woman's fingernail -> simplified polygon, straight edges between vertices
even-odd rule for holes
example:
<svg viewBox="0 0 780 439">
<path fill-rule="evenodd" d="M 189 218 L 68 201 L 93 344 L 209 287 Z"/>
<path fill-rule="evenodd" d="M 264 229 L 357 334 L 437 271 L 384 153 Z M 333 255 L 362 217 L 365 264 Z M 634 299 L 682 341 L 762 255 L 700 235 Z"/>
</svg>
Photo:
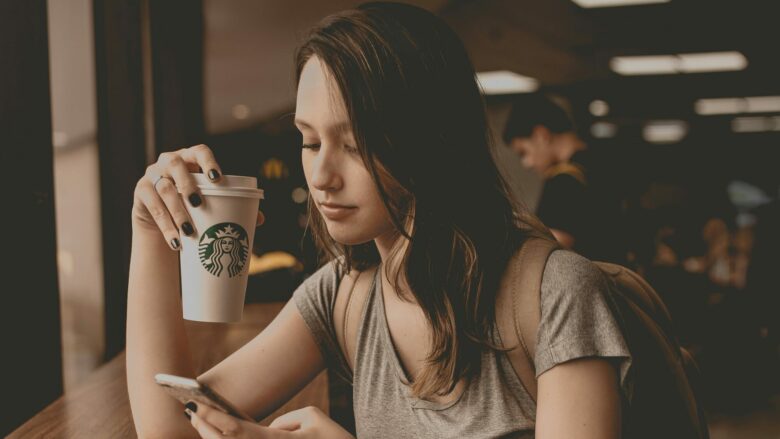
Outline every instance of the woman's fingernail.
<svg viewBox="0 0 780 439">
<path fill-rule="evenodd" d="M 194 231 L 192 225 L 188 222 L 184 222 L 181 227 L 181 229 L 185 234 L 186 235 L 191 235 Z"/>
<path fill-rule="evenodd" d="M 209 178 L 213 181 L 219 178 L 220 175 L 218 171 L 213 169 L 208 172 L 208 174 Z"/>
<path fill-rule="evenodd" d="M 178 250 L 180 246 L 180 242 L 179 242 L 178 238 L 173 238 L 170 242 L 171 247 L 175 250 Z"/>
<path fill-rule="evenodd" d="M 189 197 L 189 201 L 190 203 L 193 207 L 197 207 L 201 205 L 202 201 L 201 197 L 196 193 L 192 193 Z"/>
<path fill-rule="evenodd" d="M 188 420 L 191 420 L 191 416 L 186 409 L 185 411 L 184 409 L 184 414 Z"/>
<path fill-rule="evenodd" d="M 195 402 L 191 401 L 186 404 L 185 403 L 185 408 L 190 410 L 191 411 L 196 413 L 197 411 L 197 405 Z"/>
</svg>

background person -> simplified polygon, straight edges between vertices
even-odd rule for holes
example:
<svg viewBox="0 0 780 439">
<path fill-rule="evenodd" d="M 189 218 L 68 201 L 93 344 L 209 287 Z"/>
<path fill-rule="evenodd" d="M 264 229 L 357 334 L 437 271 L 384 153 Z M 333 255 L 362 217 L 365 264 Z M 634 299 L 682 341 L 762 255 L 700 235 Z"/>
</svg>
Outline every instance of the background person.
<svg viewBox="0 0 780 439">
<path fill-rule="evenodd" d="M 519 96 L 513 103 L 503 134 L 504 143 L 519 155 L 525 168 L 532 170 L 543 180 L 543 188 L 535 213 L 550 230 L 562 246 L 573 250 L 590 259 L 625 264 L 627 250 L 624 243 L 621 203 L 609 186 L 618 183 L 609 179 L 609 170 L 604 166 L 608 161 L 595 155 L 576 132 L 573 123 L 564 110 L 550 99 L 540 94 Z"/>
</svg>

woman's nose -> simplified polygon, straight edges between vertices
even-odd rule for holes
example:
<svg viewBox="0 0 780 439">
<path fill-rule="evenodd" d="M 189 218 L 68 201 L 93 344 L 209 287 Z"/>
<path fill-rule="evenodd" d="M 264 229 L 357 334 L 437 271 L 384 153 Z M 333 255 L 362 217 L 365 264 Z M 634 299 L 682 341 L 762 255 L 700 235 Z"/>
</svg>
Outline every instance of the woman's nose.
<svg viewBox="0 0 780 439">
<path fill-rule="evenodd" d="M 312 163 L 311 183 L 314 188 L 323 191 L 338 189 L 342 185 L 342 180 L 339 174 L 339 158 L 334 148 L 328 147 L 323 143 Z"/>
</svg>

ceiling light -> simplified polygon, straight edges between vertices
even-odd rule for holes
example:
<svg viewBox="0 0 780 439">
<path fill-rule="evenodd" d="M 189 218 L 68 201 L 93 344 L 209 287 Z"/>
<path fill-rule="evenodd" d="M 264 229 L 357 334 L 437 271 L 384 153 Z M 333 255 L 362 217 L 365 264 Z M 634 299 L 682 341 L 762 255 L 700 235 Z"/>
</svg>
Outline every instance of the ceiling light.
<svg viewBox="0 0 780 439">
<path fill-rule="evenodd" d="M 695 110 L 697 114 L 702 115 L 729 114 L 734 114 L 743 112 L 745 110 L 746 106 L 745 100 L 741 98 L 719 98 L 717 99 L 699 99 L 694 104 Z"/>
<path fill-rule="evenodd" d="M 762 117 L 738 117 L 732 120 L 732 124 L 731 125 L 732 131 L 739 133 L 752 133 L 759 132 L 780 131 L 780 117 L 777 116 L 773 117 Z"/>
<path fill-rule="evenodd" d="M 755 97 L 733 98 L 700 99 L 694 103 L 696 113 L 702 115 L 730 114 L 749 113 L 765 113 L 780 112 L 780 96 L 759 96 Z"/>
<path fill-rule="evenodd" d="M 780 112 L 780 96 L 762 96 L 760 97 L 749 97 L 745 98 L 747 106 L 746 111 L 753 113 L 776 112 Z"/>
<path fill-rule="evenodd" d="M 591 127 L 591 135 L 595 138 L 603 139 L 608 138 L 614 138 L 617 132 L 617 127 L 615 124 L 606 122 L 596 122 Z"/>
<path fill-rule="evenodd" d="M 771 127 L 770 124 L 771 120 L 764 117 L 739 117 L 732 120 L 732 131 L 741 133 L 750 132 L 760 132 L 769 131 Z"/>
<path fill-rule="evenodd" d="M 499 71 L 481 72 L 477 73 L 477 80 L 480 85 L 483 94 L 490 95 L 521 93 L 534 92 L 538 87 L 538 81 L 533 78 L 528 77 L 506 70 Z"/>
<path fill-rule="evenodd" d="M 620 57 L 614 57 L 610 62 L 611 69 L 617 73 L 624 75 L 670 74 L 677 73 L 677 69 L 678 59 L 674 56 L 668 54 L 663 56 L 642 56 Z"/>
<path fill-rule="evenodd" d="M 662 144 L 675 143 L 683 139 L 688 134 L 688 127 L 687 123 L 681 120 L 667 120 L 665 121 L 654 121 L 646 123 L 643 129 L 643 138 L 650 143 Z"/>
<path fill-rule="evenodd" d="M 684 73 L 716 72 L 725 71 L 736 71 L 745 69 L 747 66 L 747 60 L 743 54 L 735 51 L 729 52 L 694 53 L 682 54 L 679 55 L 679 68 Z"/>
<path fill-rule="evenodd" d="M 586 8 L 612 7 L 619 6 L 629 6 L 645 4 L 667 3 L 671 0 L 571 0 L 581 7 Z"/>
<path fill-rule="evenodd" d="M 600 100 L 593 100 L 589 105 L 589 110 L 592 115 L 599 117 L 606 116 L 609 111 L 609 106 L 606 101 Z"/>
<path fill-rule="evenodd" d="M 625 56 L 613 57 L 610 62 L 611 69 L 617 73 L 624 75 L 641 75 L 712 72 L 732 71 L 743 70 L 749 65 L 746 58 L 741 52 L 727 52 L 693 53 L 673 55 Z"/>
</svg>

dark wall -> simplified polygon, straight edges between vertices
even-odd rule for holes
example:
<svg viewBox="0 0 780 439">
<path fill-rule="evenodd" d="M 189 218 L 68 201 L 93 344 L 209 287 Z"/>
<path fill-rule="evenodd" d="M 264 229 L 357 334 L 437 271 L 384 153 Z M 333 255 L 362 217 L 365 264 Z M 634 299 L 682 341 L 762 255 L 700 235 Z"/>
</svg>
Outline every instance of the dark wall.
<svg viewBox="0 0 780 439">
<path fill-rule="evenodd" d="M 0 150 L 0 161 L 4 199 L 1 213 L 4 247 L 0 269 L 0 307 L 3 311 L 2 340 L 2 365 L 4 405 L 0 423 L 0 435 L 4 436 L 51 402 L 62 393 L 62 368 L 54 206 L 47 19 L 46 0 L 7 0 L 0 3 L 0 47 L 4 68 L 0 70 L 0 131 L 3 135 Z"/>
</svg>

